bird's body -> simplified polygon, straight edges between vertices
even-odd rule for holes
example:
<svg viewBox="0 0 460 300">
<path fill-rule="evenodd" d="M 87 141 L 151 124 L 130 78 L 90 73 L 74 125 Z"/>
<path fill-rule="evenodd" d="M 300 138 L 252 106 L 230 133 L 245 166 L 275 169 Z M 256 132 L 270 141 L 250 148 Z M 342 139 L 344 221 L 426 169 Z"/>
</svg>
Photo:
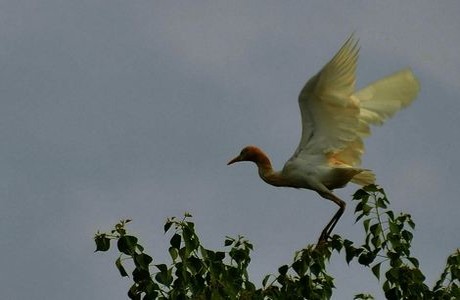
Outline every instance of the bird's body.
<svg viewBox="0 0 460 300">
<path fill-rule="evenodd" d="M 355 73 L 358 54 L 357 42 L 351 36 L 329 63 L 306 83 L 299 95 L 299 103 L 302 120 L 302 131 L 301 140 L 294 154 L 285 164 L 281 171 L 274 171 L 269 158 L 263 151 L 254 146 L 247 146 L 229 164 L 240 161 L 251 161 L 257 164 L 260 177 L 270 185 L 314 190 L 323 197 L 336 203 L 340 208 L 322 232 L 319 242 L 324 242 L 327 238 L 345 209 L 345 203 L 331 192 L 335 189 L 343 187 L 350 181 L 364 186 L 375 182 L 375 176 L 371 171 L 360 167 L 360 158 L 364 150 L 363 139 L 370 134 L 369 125 L 380 125 L 397 111 L 411 103 L 415 98 L 419 90 L 419 85 L 413 74 L 408 68 L 377 81 L 358 91 L 355 91 Z"/>
</svg>

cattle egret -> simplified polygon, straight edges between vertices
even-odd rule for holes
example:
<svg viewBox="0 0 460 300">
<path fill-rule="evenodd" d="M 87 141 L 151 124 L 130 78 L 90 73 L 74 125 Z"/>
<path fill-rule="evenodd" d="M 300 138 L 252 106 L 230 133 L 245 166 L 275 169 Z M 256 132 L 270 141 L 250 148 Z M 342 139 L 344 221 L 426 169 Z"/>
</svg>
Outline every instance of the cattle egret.
<svg viewBox="0 0 460 300">
<path fill-rule="evenodd" d="M 251 161 L 257 165 L 259 175 L 263 181 L 274 186 L 278 186 L 309 189 L 315 191 L 324 198 L 332 201 L 340 207 L 323 230 L 318 240 L 319 244 L 326 242 L 345 209 L 346 203 L 333 193 L 334 189 L 343 187 L 350 181 L 362 186 L 374 183 L 375 177 L 371 170 L 359 167 L 364 147 L 362 139 L 370 135 L 369 125 L 380 125 L 399 110 L 409 105 L 416 97 L 419 91 L 419 83 L 410 69 L 404 69 L 374 82 L 360 90 L 355 91 L 355 74 L 359 50 L 357 40 L 351 35 L 331 60 L 314 76 L 305 84 L 298 98 L 301 114 L 302 127 L 301 140 L 293 155 L 285 164 L 281 171 L 274 171 L 269 158 L 262 150 L 254 146 L 246 146 L 238 156 L 229 161 L 228 165 L 242 161 Z"/>
</svg>

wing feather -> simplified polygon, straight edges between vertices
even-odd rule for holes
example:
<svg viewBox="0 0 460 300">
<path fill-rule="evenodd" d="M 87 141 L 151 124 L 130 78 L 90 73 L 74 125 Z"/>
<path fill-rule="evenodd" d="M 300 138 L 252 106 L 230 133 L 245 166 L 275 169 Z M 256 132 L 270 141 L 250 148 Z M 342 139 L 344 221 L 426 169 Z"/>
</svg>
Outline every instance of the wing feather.
<svg viewBox="0 0 460 300">
<path fill-rule="evenodd" d="M 306 83 L 299 95 L 299 103 L 302 121 L 302 136 L 298 147 L 290 160 L 299 159 L 311 161 L 321 164 L 326 162 L 332 165 L 344 165 L 355 166 L 360 164 L 360 158 L 364 151 L 364 145 L 362 139 L 370 134 L 369 124 L 380 125 L 399 110 L 409 105 L 416 97 L 420 88 L 418 81 L 408 68 L 376 81 L 359 91 L 355 92 L 356 69 L 359 50 L 357 40 L 351 35 L 336 54 L 321 70 Z"/>
<path fill-rule="evenodd" d="M 294 155 L 294 157 L 324 154 L 341 150 L 357 139 L 357 128 L 363 127 L 358 118 L 359 114 L 359 102 L 349 97 L 353 94 L 355 85 L 355 73 L 359 50 L 356 41 L 353 36 L 350 36 L 334 57 L 323 67 L 321 71 L 314 76 L 306 83 L 299 96 L 299 104 L 301 112 L 302 122 L 302 134 L 300 143 Z M 366 132 L 368 129 L 364 127 L 362 131 Z"/>
<path fill-rule="evenodd" d="M 418 81 L 410 69 L 404 69 L 393 74 L 378 80 L 355 93 L 353 96 L 359 100 L 361 108 L 360 113 L 360 118 L 366 122 L 371 124 L 380 125 L 387 119 L 393 116 L 396 112 L 412 103 L 421 88 Z"/>
</svg>

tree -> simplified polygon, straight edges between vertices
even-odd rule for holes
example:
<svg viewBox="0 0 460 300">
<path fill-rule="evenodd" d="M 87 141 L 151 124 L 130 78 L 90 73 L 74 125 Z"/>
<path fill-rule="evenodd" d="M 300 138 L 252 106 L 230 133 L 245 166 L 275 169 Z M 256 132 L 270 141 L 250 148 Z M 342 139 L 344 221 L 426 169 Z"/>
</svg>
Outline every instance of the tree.
<svg viewBox="0 0 460 300">
<path fill-rule="evenodd" d="M 327 243 L 317 246 L 311 245 L 297 252 L 292 264 L 279 267 L 277 274 L 265 276 L 260 286 L 250 282 L 247 270 L 253 245 L 243 237 L 226 237 L 224 244 L 226 251 L 215 251 L 205 248 L 200 242 L 191 215 L 186 213 L 183 218 L 170 217 L 164 225 L 164 232 L 171 232 L 169 252 L 172 261 L 167 264 L 152 264 L 153 258 L 146 253 L 138 238 L 127 233 L 126 226 L 131 220 L 121 220 L 110 233 L 97 232 L 95 236 L 96 251 L 109 251 L 112 242 L 116 242 L 117 248 L 121 255 L 114 262 L 122 277 L 129 277 L 126 265 L 130 262 L 129 272 L 133 283 L 128 292 L 129 299 L 322 299 L 329 299 L 334 291 L 334 279 L 327 272 L 327 265 L 332 255 L 343 255 L 347 263 L 356 262 L 368 268 L 377 279 L 383 279 L 382 288 L 387 299 L 460 299 L 460 248 L 449 256 L 444 270 L 436 284 L 431 288 L 425 284 L 425 277 L 419 267 L 419 260 L 412 256 L 410 250 L 415 225 L 409 214 L 401 213 L 397 215 L 388 208 L 389 202 L 383 189 L 372 184 L 357 191 L 353 197 L 357 204 L 355 209 L 356 221 L 363 225 L 365 240 L 364 244 L 360 245 L 336 235 L 332 236 Z M 374 299 L 371 295 L 357 294 L 354 299 Z"/>
</svg>

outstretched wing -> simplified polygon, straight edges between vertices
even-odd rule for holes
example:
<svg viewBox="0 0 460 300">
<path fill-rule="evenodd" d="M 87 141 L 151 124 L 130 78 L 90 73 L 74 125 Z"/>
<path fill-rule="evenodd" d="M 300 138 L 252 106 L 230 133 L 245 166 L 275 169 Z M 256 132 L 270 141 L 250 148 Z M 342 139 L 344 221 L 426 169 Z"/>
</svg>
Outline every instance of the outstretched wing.
<svg viewBox="0 0 460 300">
<path fill-rule="evenodd" d="M 332 59 L 323 67 L 321 71 L 309 80 L 301 91 L 299 97 L 299 103 L 302 120 L 302 134 L 300 143 L 292 158 L 303 158 L 308 159 L 314 156 L 322 155 L 324 157 L 332 155 L 341 151 L 363 151 L 361 137 L 366 135 L 369 131 L 368 125 L 359 119 L 360 111 L 359 100 L 351 97 L 355 88 L 355 73 L 359 51 L 356 40 L 351 36 Z"/>
<path fill-rule="evenodd" d="M 357 41 L 351 36 L 332 59 L 325 65 L 321 71 L 309 80 L 301 91 L 299 99 L 302 121 L 302 135 L 298 148 L 291 159 L 302 159 L 319 163 L 342 164 L 353 166 L 359 165 L 361 154 L 365 151 L 362 139 L 370 134 L 369 124 L 380 125 L 402 108 L 407 107 L 416 97 L 421 87 L 410 69 L 405 69 L 374 82 L 355 93 L 355 75 L 358 53 Z"/>
</svg>

